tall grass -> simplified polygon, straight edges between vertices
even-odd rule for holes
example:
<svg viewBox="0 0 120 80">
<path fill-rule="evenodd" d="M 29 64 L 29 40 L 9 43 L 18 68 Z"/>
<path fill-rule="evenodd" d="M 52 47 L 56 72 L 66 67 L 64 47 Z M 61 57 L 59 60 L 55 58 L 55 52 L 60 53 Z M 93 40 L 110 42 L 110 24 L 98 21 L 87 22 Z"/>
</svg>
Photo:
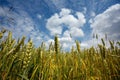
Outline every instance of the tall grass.
<svg viewBox="0 0 120 80">
<path fill-rule="evenodd" d="M 59 41 L 57 36 L 55 36 L 55 44 L 51 43 L 48 50 L 44 48 L 46 47 L 45 46 L 44 41 L 39 48 L 35 48 L 32 41 L 30 39 L 26 44 L 24 43 L 25 39 L 25 37 L 22 38 L 17 41 L 16 40 L 12 38 L 12 34 L 13 33 L 9 32 L 8 37 L 3 39 L 3 34 L 4 36 L 5 31 L 1 31 L 0 34 L 0 80 L 119 80 L 120 78 L 120 42 L 115 43 L 111 41 L 109 41 L 111 46 L 112 47 L 108 48 L 105 47 L 105 43 L 103 39 L 101 39 L 102 42 L 103 43 L 98 45 L 98 48 L 94 48 L 92 47 L 88 49 L 81 50 L 80 48 L 80 44 L 77 40 L 76 42 L 76 46 L 77 48 L 76 50 L 73 46 L 70 52 L 62 53 L 59 48 Z"/>
</svg>

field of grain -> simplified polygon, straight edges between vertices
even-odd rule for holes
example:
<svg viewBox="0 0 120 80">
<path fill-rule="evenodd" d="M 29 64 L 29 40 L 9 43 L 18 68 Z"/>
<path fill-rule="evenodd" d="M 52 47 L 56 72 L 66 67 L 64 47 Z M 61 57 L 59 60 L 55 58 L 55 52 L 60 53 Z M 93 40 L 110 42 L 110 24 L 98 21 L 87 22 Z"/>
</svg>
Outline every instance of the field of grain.
<svg viewBox="0 0 120 80">
<path fill-rule="evenodd" d="M 102 44 L 98 44 L 98 47 L 94 48 L 95 47 L 92 47 L 88 49 L 81 49 L 80 44 L 77 40 L 76 43 L 76 48 L 72 47 L 71 51 L 67 52 L 64 52 L 60 50 L 58 37 L 56 36 L 55 35 L 54 43 L 49 44 L 49 49 L 46 49 L 45 43 L 42 43 L 39 48 L 36 48 L 33 43 L 32 40 L 29 40 L 26 44 L 25 41 L 25 37 L 22 38 L 17 41 L 16 40 L 12 38 L 12 34 L 10 31 L 7 37 L 3 39 L 3 36 L 6 31 L 5 30 L 1 30 L 0 35 L 0 80 L 119 80 L 120 78 L 120 43 L 119 41 L 115 43 L 113 41 L 109 41 L 111 47 L 110 48 L 106 48 L 105 45 L 106 45 L 103 39 L 101 39 Z"/>
</svg>

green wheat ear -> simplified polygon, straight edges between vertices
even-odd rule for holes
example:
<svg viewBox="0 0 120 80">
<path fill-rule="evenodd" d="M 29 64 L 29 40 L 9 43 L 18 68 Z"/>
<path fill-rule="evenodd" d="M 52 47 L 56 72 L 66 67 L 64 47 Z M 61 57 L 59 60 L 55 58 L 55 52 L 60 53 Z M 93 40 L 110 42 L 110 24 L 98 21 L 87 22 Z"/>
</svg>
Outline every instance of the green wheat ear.
<svg viewBox="0 0 120 80">
<path fill-rule="evenodd" d="M 114 42 L 113 41 L 109 41 L 111 48 L 112 49 L 114 50 Z"/>
<path fill-rule="evenodd" d="M 8 37 L 8 42 L 11 43 L 12 39 L 12 32 L 9 32 Z"/>
<path fill-rule="evenodd" d="M 0 39 L 3 37 L 3 33 L 1 31 L 0 34 Z"/>
<path fill-rule="evenodd" d="M 118 44 L 120 47 L 120 42 L 119 41 L 115 44 Z"/>
<path fill-rule="evenodd" d="M 99 47 L 102 59 L 106 58 L 105 57 L 106 50 L 105 46 L 103 46 L 100 44 L 98 44 L 98 48 Z"/>
<path fill-rule="evenodd" d="M 105 41 L 102 39 L 104 38 L 101 39 L 103 46 L 105 46 Z"/>
<path fill-rule="evenodd" d="M 78 53 L 81 53 L 80 46 L 79 40 L 78 42 L 77 40 L 75 41 L 76 43 Z"/>
<path fill-rule="evenodd" d="M 56 35 L 54 39 L 55 44 L 54 45 L 56 54 L 60 53 L 59 52 L 59 43 L 57 35 Z"/>
</svg>

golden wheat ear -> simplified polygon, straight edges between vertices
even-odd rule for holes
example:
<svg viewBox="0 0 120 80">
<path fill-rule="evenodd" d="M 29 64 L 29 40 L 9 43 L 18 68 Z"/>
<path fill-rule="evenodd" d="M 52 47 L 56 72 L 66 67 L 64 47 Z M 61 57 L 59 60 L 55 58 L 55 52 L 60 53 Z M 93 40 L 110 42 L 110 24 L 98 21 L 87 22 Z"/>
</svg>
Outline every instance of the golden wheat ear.
<svg viewBox="0 0 120 80">
<path fill-rule="evenodd" d="M 23 66 L 23 70 L 25 70 L 28 66 L 30 62 L 31 58 L 33 45 L 32 40 L 29 40 L 28 44 L 26 46 L 26 51 L 22 53 L 24 53 Z"/>
</svg>

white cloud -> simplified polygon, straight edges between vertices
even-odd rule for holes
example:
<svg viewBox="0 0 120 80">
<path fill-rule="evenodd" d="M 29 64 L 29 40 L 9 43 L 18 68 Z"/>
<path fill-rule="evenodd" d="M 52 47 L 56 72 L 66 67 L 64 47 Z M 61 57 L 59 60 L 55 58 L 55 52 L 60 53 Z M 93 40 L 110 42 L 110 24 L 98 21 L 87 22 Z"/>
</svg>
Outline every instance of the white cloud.
<svg viewBox="0 0 120 80">
<path fill-rule="evenodd" d="M 103 37 L 105 33 L 106 34 L 107 34 L 109 39 L 116 40 L 118 40 L 119 39 L 120 41 L 120 4 L 115 4 L 117 5 L 114 5 L 110 7 L 102 13 L 97 15 L 91 22 L 91 28 L 93 29 L 92 33 L 96 33 L 100 35 L 100 37 Z"/>
<path fill-rule="evenodd" d="M 78 27 L 78 23 L 79 24 L 77 19 L 73 17 L 75 16 L 72 15 L 67 15 L 61 18 L 62 24 L 65 24 L 68 28 L 77 27 Z"/>
<path fill-rule="evenodd" d="M 61 34 L 62 30 L 62 28 L 60 24 L 61 24 L 61 20 L 59 19 L 59 15 L 58 14 L 54 14 L 52 17 L 47 20 L 47 24 L 46 25 L 47 29 L 51 32 L 52 35 L 59 34 Z"/>
<path fill-rule="evenodd" d="M 70 34 L 74 37 L 80 37 L 84 36 L 84 34 L 82 30 L 78 28 L 73 27 L 73 28 L 70 29 Z"/>
<path fill-rule="evenodd" d="M 70 14 L 71 12 L 71 10 L 64 8 L 63 8 L 60 13 L 59 15 L 62 17 Z"/>
<path fill-rule="evenodd" d="M 106 47 L 109 47 L 109 43 L 108 39 L 109 40 L 119 41 L 120 39 L 120 4 L 116 4 L 112 6 L 107 9 L 102 13 L 97 15 L 92 19 L 91 18 L 89 22 L 92 24 L 90 25 L 92 29 L 91 38 L 83 42 L 81 43 L 85 43 L 87 47 L 91 47 L 92 46 L 96 47 L 98 43 L 101 43 L 102 45 L 101 39 L 102 37 L 105 41 L 106 45 Z M 99 37 L 99 39 L 93 39 L 92 36 L 93 38 L 93 34 L 97 34 Z M 107 39 L 108 37 L 107 41 L 105 38 L 105 34 L 107 34 Z"/>
<path fill-rule="evenodd" d="M 88 48 L 89 45 L 86 43 L 80 43 L 81 48 Z"/>
<path fill-rule="evenodd" d="M 76 14 L 78 17 L 79 22 L 79 26 L 82 27 L 86 22 L 85 16 L 80 12 L 77 12 Z"/>
<path fill-rule="evenodd" d="M 66 27 L 68 28 L 68 30 L 75 27 L 76 28 L 80 29 L 80 27 L 82 27 L 85 23 L 86 21 L 84 15 L 80 12 L 76 12 L 77 19 L 73 14 L 72 16 L 71 10 L 63 8 L 59 14 L 57 13 L 56 13 L 47 20 L 46 28 L 50 31 L 51 35 L 60 34 L 62 34 L 63 28 Z"/>
<path fill-rule="evenodd" d="M 60 42 L 68 42 L 68 43 L 72 41 L 73 40 L 69 37 L 61 37 L 63 38 L 59 38 Z"/>
</svg>

